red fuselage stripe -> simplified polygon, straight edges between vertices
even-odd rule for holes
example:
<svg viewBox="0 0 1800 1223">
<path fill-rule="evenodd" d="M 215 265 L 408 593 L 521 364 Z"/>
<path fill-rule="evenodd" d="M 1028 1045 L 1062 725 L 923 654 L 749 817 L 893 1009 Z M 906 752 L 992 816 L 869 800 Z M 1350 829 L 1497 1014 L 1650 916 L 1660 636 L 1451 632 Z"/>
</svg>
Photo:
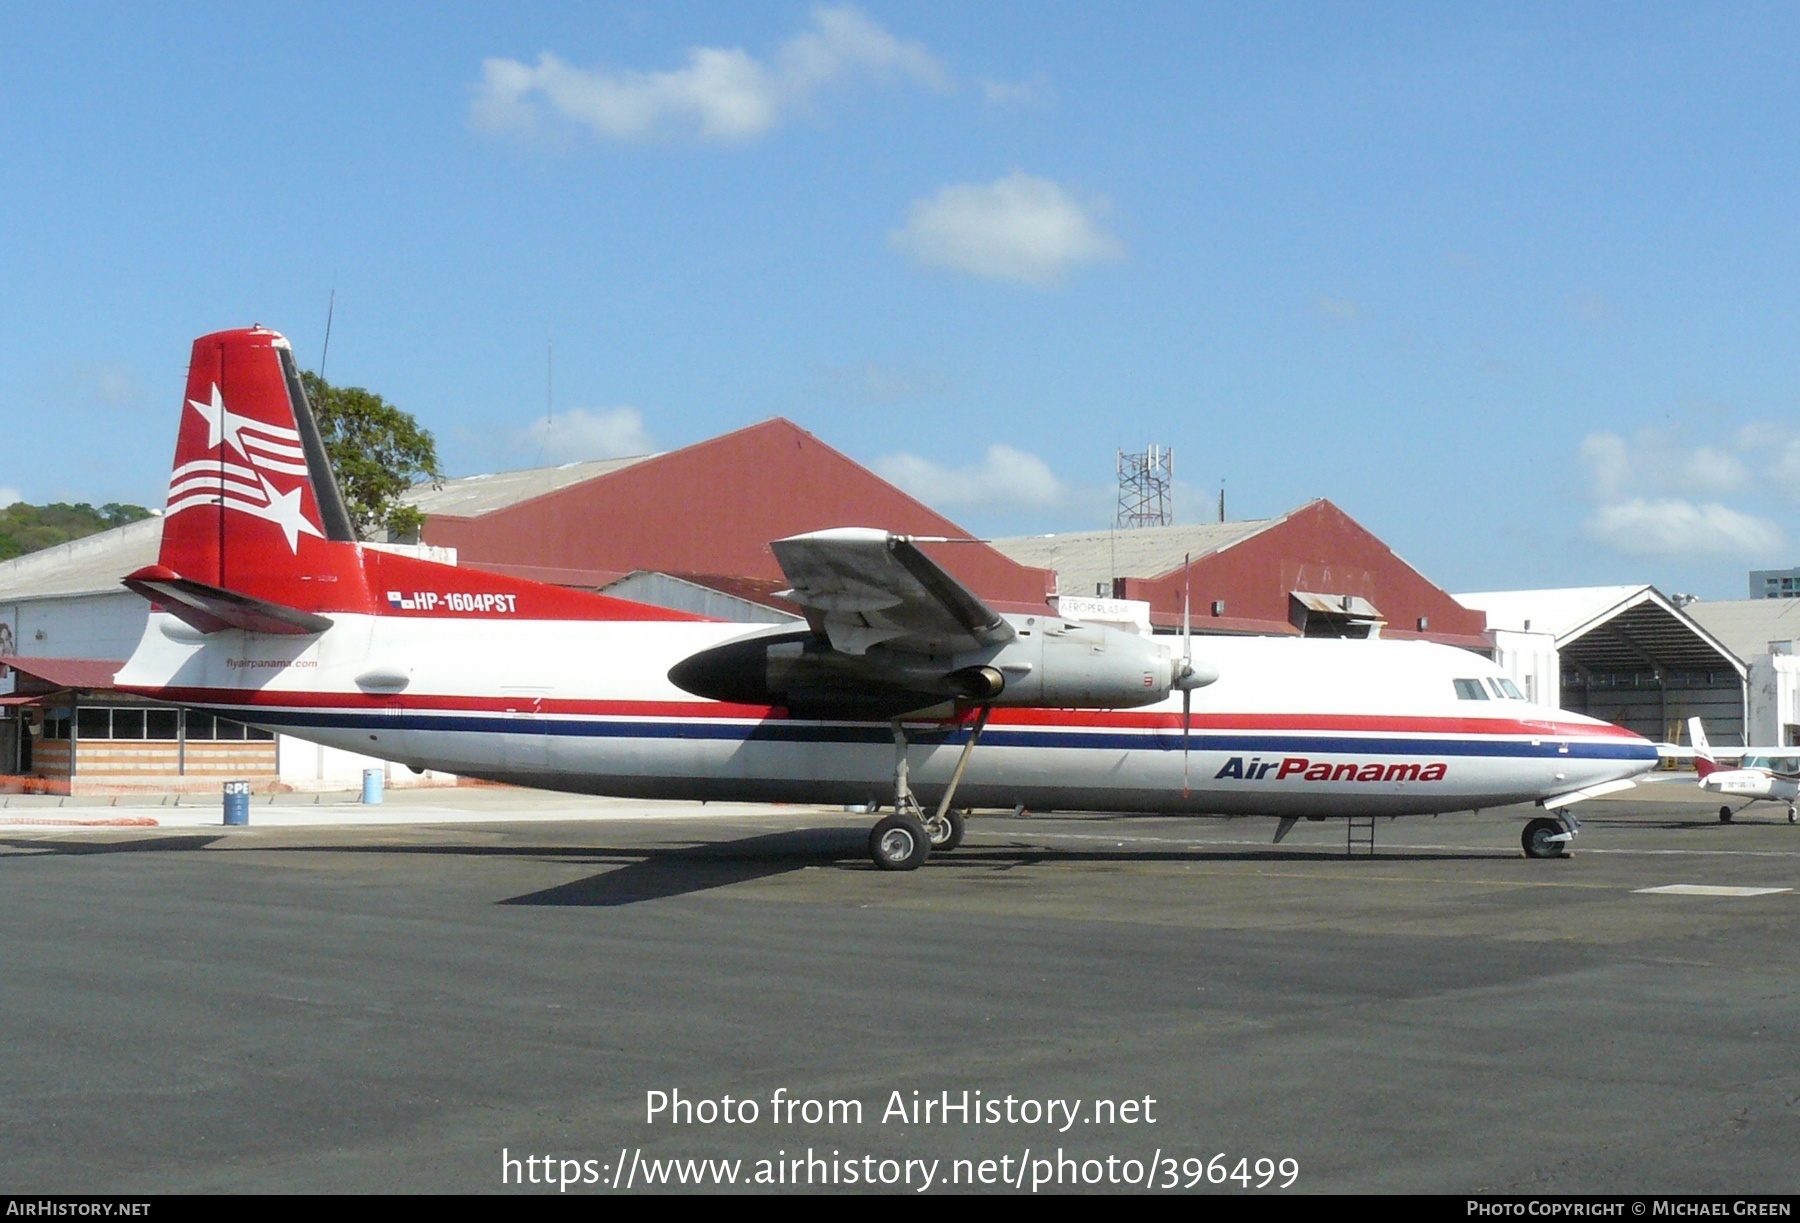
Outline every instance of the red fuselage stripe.
<svg viewBox="0 0 1800 1223">
<path fill-rule="evenodd" d="M 186 687 L 121 688 L 144 696 L 180 704 L 216 706 L 441 712 L 527 712 L 547 715 L 714 720 L 787 720 L 786 709 L 705 701 L 650 701 L 559 699 L 450 695 L 345 693 Z M 1634 739 L 1638 736 L 1617 726 L 1511 719 L 1331 714 L 1194 714 L 1193 731 L 1271 731 L 1543 737 L 1597 739 Z M 1090 728 L 1181 729 L 1181 714 L 1172 711 L 995 709 L 990 722 L 996 726 Z M 972 720 L 973 713 L 961 718 L 921 719 L 917 721 L 954 723 Z"/>
</svg>

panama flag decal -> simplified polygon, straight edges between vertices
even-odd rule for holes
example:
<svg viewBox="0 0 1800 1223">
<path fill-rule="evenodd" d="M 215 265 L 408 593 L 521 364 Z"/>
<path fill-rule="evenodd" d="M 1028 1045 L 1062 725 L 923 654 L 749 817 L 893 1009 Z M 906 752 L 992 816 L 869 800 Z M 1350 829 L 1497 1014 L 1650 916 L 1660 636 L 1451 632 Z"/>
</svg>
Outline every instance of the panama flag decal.
<svg viewBox="0 0 1800 1223">
<path fill-rule="evenodd" d="M 217 384 L 213 383 L 209 400 L 188 399 L 187 404 L 206 424 L 206 457 L 179 464 L 173 471 L 165 514 L 171 517 L 187 509 L 209 505 L 221 505 L 273 523 L 281 529 L 291 550 L 297 553 L 301 534 L 324 538 L 321 528 L 308 517 L 301 501 L 308 471 L 298 431 L 231 412 Z M 298 477 L 291 490 L 280 492 L 270 476 Z"/>
</svg>

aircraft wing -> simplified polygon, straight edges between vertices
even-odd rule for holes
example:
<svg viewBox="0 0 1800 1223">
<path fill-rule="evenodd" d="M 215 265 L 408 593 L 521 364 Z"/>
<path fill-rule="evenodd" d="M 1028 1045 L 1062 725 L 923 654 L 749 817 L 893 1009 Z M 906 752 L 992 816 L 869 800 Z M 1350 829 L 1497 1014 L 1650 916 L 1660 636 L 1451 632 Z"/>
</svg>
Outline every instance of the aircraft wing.
<svg viewBox="0 0 1800 1223">
<path fill-rule="evenodd" d="M 1691 746 L 1673 744 L 1666 742 L 1659 742 L 1654 745 L 1660 758 L 1674 760 L 1678 762 L 1692 762 L 1700 752 Z M 1738 761 L 1751 752 L 1765 753 L 1778 753 L 1785 749 L 1773 748 L 1754 749 L 1750 748 L 1725 748 L 1709 747 L 1704 753 L 1715 760 Z"/>
<path fill-rule="evenodd" d="M 1013 627 L 917 547 L 914 538 L 868 528 L 839 528 L 802 534 L 773 542 L 771 546 L 792 588 L 781 596 L 802 606 L 814 631 L 823 633 L 837 652 L 860 656 L 879 643 L 891 649 L 928 654 L 954 653 L 1003 644 L 1015 638 Z"/>
</svg>

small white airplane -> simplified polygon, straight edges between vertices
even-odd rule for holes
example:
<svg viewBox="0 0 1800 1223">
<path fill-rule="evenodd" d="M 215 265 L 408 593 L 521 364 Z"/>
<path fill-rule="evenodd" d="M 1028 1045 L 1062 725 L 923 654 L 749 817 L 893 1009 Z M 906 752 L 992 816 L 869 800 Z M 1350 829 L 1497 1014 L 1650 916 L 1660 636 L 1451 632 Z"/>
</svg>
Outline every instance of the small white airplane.
<svg viewBox="0 0 1800 1223">
<path fill-rule="evenodd" d="M 284 338 L 255 327 L 195 341 L 157 563 L 125 579 L 154 605 L 143 638 L 115 682 L 121 689 L 410 766 L 549 789 L 618 796 L 892 806 L 870 833 L 870 856 L 884 869 L 911 869 L 962 840 L 960 806 L 1277 816 L 1277 842 L 1301 819 L 1390 817 L 1537 803 L 1548 813 L 1527 823 L 1521 844 L 1529 857 L 1560 857 L 1579 828 L 1568 806 L 1627 786 L 1658 760 L 1650 742 L 1608 723 L 1527 702 L 1493 663 L 1465 650 L 1416 641 L 1225 638 L 1158 640 L 1053 615 L 999 615 L 932 560 L 919 541 L 863 527 L 812 532 L 771 545 L 808 619 L 804 626 L 736 624 L 421 559 L 357 542 Z"/>
<path fill-rule="evenodd" d="M 1709 744 L 1700 717 L 1692 717 L 1688 722 L 1700 787 L 1705 790 L 1746 800 L 1734 811 L 1729 802 L 1719 808 L 1720 823 L 1730 823 L 1735 815 L 1755 802 L 1764 801 L 1785 803 L 1788 823 L 1800 821 L 1796 805 L 1800 800 L 1800 749 L 1744 748 L 1738 768 L 1722 767 Z"/>
</svg>

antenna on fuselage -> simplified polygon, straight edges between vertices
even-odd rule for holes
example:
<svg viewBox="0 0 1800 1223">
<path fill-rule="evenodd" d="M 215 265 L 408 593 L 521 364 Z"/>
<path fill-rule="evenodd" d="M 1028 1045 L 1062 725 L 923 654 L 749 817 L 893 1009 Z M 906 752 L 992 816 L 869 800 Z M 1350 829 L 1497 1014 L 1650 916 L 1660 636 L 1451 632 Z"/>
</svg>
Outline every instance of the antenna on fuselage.
<svg viewBox="0 0 1800 1223">
<path fill-rule="evenodd" d="M 320 380 L 324 381 L 326 361 L 328 354 L 329 344 L 335 305 L 335 288 L 333 288 L 328 299 L 328 312 L 318 373 Z"/>
</svg>

